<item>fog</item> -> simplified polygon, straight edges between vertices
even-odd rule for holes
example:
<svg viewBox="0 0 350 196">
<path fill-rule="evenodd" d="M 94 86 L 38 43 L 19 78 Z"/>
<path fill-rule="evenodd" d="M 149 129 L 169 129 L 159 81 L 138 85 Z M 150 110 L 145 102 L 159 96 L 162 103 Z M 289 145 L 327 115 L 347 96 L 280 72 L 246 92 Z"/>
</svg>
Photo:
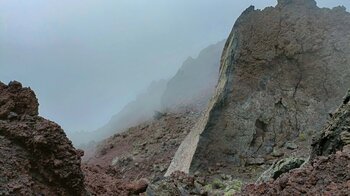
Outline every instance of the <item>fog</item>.
<svg viewBox="0 0 350 196">
<path fill-rule="evenodd" d="M 227 37 L 235 20 L 245 8 L 252 4 L 259 8 L 277 4 L 275 0 L 256 0 L 244 1 L 222 0 L 180 0 L 176 1 L 156 0 L 149 1 L 141 0 L 30 0 L 0 0 L 0 80 L 6 83 L 12 80 L 18 80 L 25 86 L 30 86 L 36 93 L 40 103 L 40 115 L 59 123 L 68 132 L 82 131 L 91 131 L 103 126 L 128 103 L 133 100 L 153 82 L 163 79 L 169 80 L 178 70 L 184 61 L 190 56 L 195 58 L 202 49 Z M 333 7 L 337 5 L 343 5 L 349 9 L 350 5 L 349 0 L 320 0 L 317 4 L 321 7 Z"/>
</svg>

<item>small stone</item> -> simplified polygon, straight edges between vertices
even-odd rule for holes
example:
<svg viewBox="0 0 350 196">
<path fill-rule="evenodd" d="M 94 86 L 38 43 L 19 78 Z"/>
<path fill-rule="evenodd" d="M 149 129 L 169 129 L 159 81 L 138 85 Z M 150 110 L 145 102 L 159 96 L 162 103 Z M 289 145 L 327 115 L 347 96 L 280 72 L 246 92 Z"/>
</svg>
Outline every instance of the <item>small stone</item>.
<svg viewBox="0 0 350 196">
<path fill-rule="evenodd" d="M 347 131 L 343 131 L 340 135 L 340 137 L 342 141 L 345 145 L 350 144 L 350 132 Z"/>
<path fill-rule="evenodd" d="M 350 155 L 350 145 L 346 145 L 345 147 L 344 145 L 342 152 L 347 154 Z"/>
<path fill-rule="evenodd" d="M 165 172 L 166 168 L 163 166 L 159 166 L 159 171 L 161 172 Z"/>
<path fill-rule="evenodd" d="M 10 120 L 17 119 L 18 115 L 18 114 L 14 112 L 10 112 L 7 118 Z"/>
<path fill-rule="evenodd" d="M 149 182 L 147 179 L 142 179 L 136 182 L 130 183 L 125 185 L 125 189 L 129 191 L 132 194 L 137 195 L 141 193 L 145 192 L 148 186 Z"/>
<path fill-rule="evenodd" d="M 113 158 L 113 159 L 111 163 L 112 166 L 116 165 L 118 163 L 119 159 L 120 158 L 117 157 Z"/>
<path fill-rule="evenodd" d="M 247 159 L 246 165 L 263 165 L 265 162 L 264 158 L 251 158 Z"/>
<path fill-rule="evenodd" d="M 57 167 L 62 165 L 63 161 L 56 159 L 54 161 L 54 166 Z"/>
<path fill-rule="evenodd" d="M 298 147 L 295 143 L 291 142 L 287 142 L 285 145 L 286 148 L 292 150 L 299 148 Z"/>
<path fill-rule="evenodd" d="M 194 174 L 194 176 L 199 176 L 200 174 L 199 170 L 198 172 L 197 170 Z"/>
<path fill-rule="evenodd" d="M 270 180 L 271 179 L 276 179 L 281 175 L 284 173 L 288 172 L 293 169 L 301 167 L 302 165 L 305 161 L 305 159 L 299 158 L 291 157 L 289 158 L 282 159 L 278 161 L 277 161 L 268 169 L 264 172 L 262 173 L 257 182 L 266 182 Z"/>
<path fill-rule="evenodd" d="M 274 148 L 272 154 L 272 156 L 277 157 L 281 157 L 285 154 L 276 148 Z"/>
</svg>

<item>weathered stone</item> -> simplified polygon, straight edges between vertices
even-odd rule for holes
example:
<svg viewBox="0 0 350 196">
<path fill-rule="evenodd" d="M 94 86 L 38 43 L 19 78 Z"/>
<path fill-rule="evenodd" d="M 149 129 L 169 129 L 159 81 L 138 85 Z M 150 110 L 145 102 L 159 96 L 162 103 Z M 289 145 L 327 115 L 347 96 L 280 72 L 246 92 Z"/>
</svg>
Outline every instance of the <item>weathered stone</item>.
<svg viewBox="0 0 350 196">
<path fill-rule="evenodd" d="M 333 113 L 332 118 L 325 129 L 319 134 L 314 138 L 312 146 L 313 146 L 312 151 L 312 158 L 321 155 L 327 155 L 332 154 L 339 150 L 342 150 L 342 148 L 350 143 L 350 89 L 346 95 L 343 99 L 343 104 Z"/>
<path fill-rule="evenodd" d="M 14 112 L 10 112 L 7 118 L 11 120 L 16 119 L 18 116 L 19 115 Z"/>
<path fill-rule="evenodd" d="M 350 145 L 345 144 L 348 138 L 348 128 L 350 121 L 349 115 L 350 107 L 350 98 L 349 93 L 344 100 L 343 104 L 334 114 L 328 124 L 314 140 L 312 153 L 310 159 L 304 162 L 299 169 L 284 172 L 292 168 L 296 167 L 302 163 L 302 160 L 292 161 L 285 159 L 277 162 L 269 169 L 262 174 L 257 183 L 253 184 L 247 185 L 239 195 L 312 195 L 347 195 L 350 191 L 349 181 L 350 177 L 349 162 L 350 164 Z"/>
<path fill-rule="evenodd" d="M 281 174 L 286 173 L 293 169 L 298 168 L 305 162 L 305 159 L 290 157 L 292 158 L 287 158 L 277 161 L 267 170 L 260 176 L 257 182 L 264 182 L 268 181 L 272 179 L 277 179 Z"/>
<path fill-rule="evenodd" d="M 37 99 L 33 91 L 29 88 L 22 88 L 22 84 L 16 81 L 13 81 L 6 85 L 0 82 L 0 119 L 12 118 L 15 117 L 14 114 L 19 115 L 25 115 L 25 114 L 29 115 L 34 116 L 38 115 L 38 108 L 39 104 Z"/>
<path fill-rule="evenodd" d="M 227 41 L 222 55 L 220 75 L 215 94 L 211 100 L 205 113 L 180 146 L 166 174 L 169 175 L 174 171 L 178 170 L 186 172 L 205 171 L 210 167 L 215 167 L 216 161 L 228 165 L 225 172 L 238 171 L 234 174 L 245 179 L 248 175 L 235 168 L 244 167 L 244 160 L 260 155 L 263 157 L 270 154 L 272 147 L 276 146 L 280 148 L 288 141 L 295 141 L 301 133 L 311 130 L 321 130 L 328 117 L 328 113 L 336 108 L 344 93 L 350 85 L 350 14 L 340 9 L 319 9 L 314 0 L 299 0 L 295 1 L 281 0 L 275 8 L 271 7 L 261 10 L 256 10 L 251 6 L 238 18 Z M 308 151 L 298 147 L 294 152 L 303 156 Z M 297 145 L 308 146 L 310 141 L 299 141 Z M 260 174 L 256 171 L 251 171 L 252 176 Z"/>
<path fill-rule="evenodd" d="M 296 149 L 299 147 L 293 142 L 287 142 L 285 145 L 286 148 L 292 150 Z"/>
<path fill-rule="evenodd" d="M 38 101 L 33 91 L 29 88 L 23 88 L 21 84 L 15 81 L 5 85 L 0 82 L 0 120 L 0 131 L 0 195 L 88 195 L 84 183 L 84 176 L 81 170 L 81 160 L 82 152 L 74 148 L 59 125 L 55 123 L 38 116 Z"/>
<path fill-rule="evenodd" d="M 285 154 L 279 150 L 280 149 L 274 148 L 272 154 L 272 156 L 277 157 L 281 157 Z"/>
<path fill-rule="evenodd" d="M 265 163 L 265 162 L 264 158 L 250 158 L 248 159 L 247 160 L 246 165 L 261 165 Z"/>
</svg>

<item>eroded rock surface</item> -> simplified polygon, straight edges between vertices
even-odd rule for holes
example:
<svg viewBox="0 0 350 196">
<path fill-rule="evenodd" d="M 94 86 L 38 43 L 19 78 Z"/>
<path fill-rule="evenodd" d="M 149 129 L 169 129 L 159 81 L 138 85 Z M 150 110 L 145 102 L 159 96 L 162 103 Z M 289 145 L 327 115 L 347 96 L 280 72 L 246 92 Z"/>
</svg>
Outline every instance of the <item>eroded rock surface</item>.
<svg viewBox="0 0 350 196">
<path fill-rule="evenodd" d="M 334 153 L 339 150 L 342 150 L 345 145 L 350 145 L 350 106 L 349 102 L 350 98 L 350 90 L 349 90 L 343 101 L 343 105 L 336 111 L 332 114 L 332 120 L 328 124 L 325 130 L 318 134 L 313 143 L 312 153 L 312 157 L 323 155 L 325 156 Z"/>
<path fill-rule="evenodd" d="M 84 184 L 84 177 L 80 167 L 82 152 L 74 149 L 72 145 L 59 125 L 38 116 L 38 102 L 33 91 L 28 88 L 23 88 L 19 82 L 11 82 L 8 86 L 0 82 L 0 195 L 86 195 Z"/>
<path fill-rule="evenodd" d="M 227 41 L 222 55 L 220 76 L 215 95 L 210 102 L 206 112 L 179 148 L 167 172 L 167 176 L 177 170 L 193 173 L 197 171 L 204 172 L 218 164 L 228 166 L 221 168 L 221 172 L 232 171 L 241 178 L 254 179 L 264 170 L 260 167 L 247 165 L 246 162 L 252 158 L 262 158 L 268 162 L 274 160 L 272 153 L 276 149 L 286 156 L 292 155 L 307 158 L 312 135 L 323 127 L 328 117 L 328 113 L 336 108 L 350 84 L 350 19 L 350 15 L 343 6 L 331 9 L 319 9 L 314 0 L 279 0 L 277 7 L 270 7 L 263 10 L 256 10 L 252 7 L 248 8 L 237 20 Z M 286 141 L 296 144 L 287 149 Z"/>
<path fill-rule="evenodd" d="M 266 182 L 258 184 L 252 184 L 245 187 L 240 195 L 344 195 L 348 195 L 350 191 L 350 146 L 347 141 L 342 139 L 342 135 L 344 135 L 344 131 L 347 132 L 350 125 L 350 118 L 349 114 L 350 110 L 350 104 L 348 100 L 349 94 L 345 98 L 342 105 L 334 114 L 328 125 L 315 139 L 313 144 L 311 160 L 302 167 L 283 174 L 276 179 L 275 180 L 271 179 Z"/>
</svg>

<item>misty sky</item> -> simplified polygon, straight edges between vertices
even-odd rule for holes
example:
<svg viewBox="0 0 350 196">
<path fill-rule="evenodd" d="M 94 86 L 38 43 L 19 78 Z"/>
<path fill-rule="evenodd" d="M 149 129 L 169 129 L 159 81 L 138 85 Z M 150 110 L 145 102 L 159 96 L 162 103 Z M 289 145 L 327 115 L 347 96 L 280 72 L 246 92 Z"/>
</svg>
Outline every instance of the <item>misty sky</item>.
<svg viewBox="0 0 350 196">
<path fill-rule="evenodd" d="M 252 4 L 259 8 L 276 4 L 275 0 L 131 0 L 0 0 L 0 81 L 7 83 L 12 80 L 18 80 L 36 91 L 40 104 L 40 115 L 59 123 L 67 131 L 93 130 L 103 125 L 126 104 L 150 84 L 154 80 L 171 77 L 177 70 L 188 56 L 196 57 L 200 50 L 227 37 L 235 20 L 245 8 Z M 333 7 L 340 4 L 350 8 L 350 0 L 319 0 L 318 4 L 322 7 Z"/>
</svg>

